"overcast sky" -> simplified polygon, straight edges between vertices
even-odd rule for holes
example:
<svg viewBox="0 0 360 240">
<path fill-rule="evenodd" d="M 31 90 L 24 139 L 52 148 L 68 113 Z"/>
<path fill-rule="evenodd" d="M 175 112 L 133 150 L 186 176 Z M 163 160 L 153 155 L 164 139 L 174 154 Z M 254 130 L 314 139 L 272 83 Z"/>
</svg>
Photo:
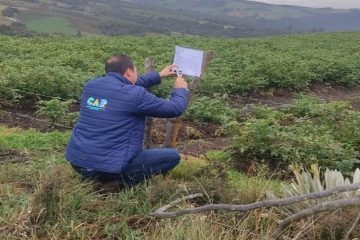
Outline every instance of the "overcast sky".
<svg viewBox="0 0 360 240">
<path fill-rule="evenodd" d="M 256 1 L 275 4 L 282 4 L 293 5 L 311 7 L 322 7 L 343 8 L 360 8 L 360 0 L 256 0 Z M 253 1 L 255 0 L 251 0 L 249 1 Z"/>
</svg>

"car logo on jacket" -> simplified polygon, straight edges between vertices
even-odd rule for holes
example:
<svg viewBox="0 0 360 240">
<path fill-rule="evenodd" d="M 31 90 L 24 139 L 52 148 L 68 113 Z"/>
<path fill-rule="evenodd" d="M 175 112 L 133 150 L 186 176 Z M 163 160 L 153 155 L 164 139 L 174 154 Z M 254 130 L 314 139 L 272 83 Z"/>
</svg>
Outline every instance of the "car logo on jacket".
<svg viewBox="0 0 360 240">
<path fill-rule="evenodd" d="M 106 110 L 106 108 L 108 101 L 106 99 L 102 99 L 91 97 L 90 96 L 87 100 L 87 108 L 92 109 L 90 110 L 102 111 Z"/>
</svg>

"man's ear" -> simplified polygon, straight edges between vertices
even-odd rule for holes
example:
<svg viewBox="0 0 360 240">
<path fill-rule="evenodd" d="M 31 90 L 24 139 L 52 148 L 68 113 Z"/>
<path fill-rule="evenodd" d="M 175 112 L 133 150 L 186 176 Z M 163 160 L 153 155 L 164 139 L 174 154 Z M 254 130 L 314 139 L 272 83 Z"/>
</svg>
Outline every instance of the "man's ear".
<svg viewBox="0 0 360 240">
<path fill-rule="evenodd" d="M 134 79 L 135 73 L 135 71 L 133 69 L 129 68 L 124 72 L 123 76 L 129 80 L 129 81 L 135 85 L 136 81 L 136 79 Z"/>
<path fill-rule="evenodd" d="M 127 69 L 126 69 L 123 75 L 126 77 L 132 76 L 131 75 L 131 71 L 130 73 L 131 69 L 129 68 Z"/>
</svg>

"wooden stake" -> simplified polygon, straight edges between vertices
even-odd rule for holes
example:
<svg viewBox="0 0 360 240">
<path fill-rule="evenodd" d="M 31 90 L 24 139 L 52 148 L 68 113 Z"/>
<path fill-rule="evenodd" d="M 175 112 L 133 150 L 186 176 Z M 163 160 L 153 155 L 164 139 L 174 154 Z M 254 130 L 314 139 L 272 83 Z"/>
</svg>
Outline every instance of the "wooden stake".
<svg viewBox="0 0 360 240">
<path fill-rule="evenodd" d="M 166 133 L 164 147 L 169 148 L 175 148 L 177 145 L 177 140 L 179 131 L 181 127 L 181 118 L 175 118 L 171 119 L 168 119 L 166 127 Z M 188 106 L 190 105 L 193 98 L 195 94 L 195 92 L 203 76 L 201 74 L 200 78 L 191 78 L 191 82 L 189 86 L 189 91 Z M 213 56 L 213 52 L 205 52 L 204 55 L 204 59 L 202 67 L 202 73 L 203 73 L 210 62 Z"/>
<path fill-rule="evenodd" d="M 151 146 L 152 145 L 151 134 L 153 122 L 153 118 L 149 117 L 146 117 L 145 122 L 145 129 L 143 141 L 143 149 L 149 149 Z M 145 72 L 148 73 L 152 72 L 154 68 L 155 62 L 155 60 L 151 57 L 147 57 L 145 60 L 144 64 Z M 149 91 L 151 92 L 150 89 Z"/>
</svg>

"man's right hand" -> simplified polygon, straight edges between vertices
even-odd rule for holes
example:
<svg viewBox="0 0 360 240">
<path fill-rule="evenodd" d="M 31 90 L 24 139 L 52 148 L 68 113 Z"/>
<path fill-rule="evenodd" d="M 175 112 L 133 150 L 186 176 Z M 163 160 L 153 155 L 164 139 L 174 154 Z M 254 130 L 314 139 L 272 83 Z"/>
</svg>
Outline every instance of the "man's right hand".
<svg viewBox="0 0 360 240">
<path fill-rule="evenodd" d="M 174 88 L 183 88 L 188 89 L 188 84 L 182 75 L 180 76 L 175 80 L 174 84 Z"/>
</svg>

